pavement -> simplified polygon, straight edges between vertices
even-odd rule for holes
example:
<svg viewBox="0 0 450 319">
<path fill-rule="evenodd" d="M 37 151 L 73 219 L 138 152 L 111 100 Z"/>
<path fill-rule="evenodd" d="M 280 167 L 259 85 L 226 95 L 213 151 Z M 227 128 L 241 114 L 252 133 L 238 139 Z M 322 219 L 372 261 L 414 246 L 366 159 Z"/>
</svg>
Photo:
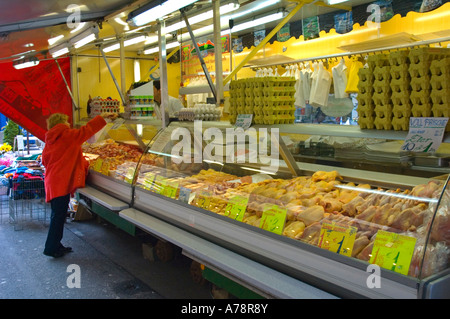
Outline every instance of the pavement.
<svg viewBox="0 0 450 319">
<path fill-rule="evenodd" d="M 165 262 L 158 260 L 151 261 L 143 257 L 142 244 L 152 238 L 145 235 L 133 236 L 102 220 L 96 219 L 85 221 L 66 221 L 62 244 L 72 247 L 74 251 L 56 259 L 42 254 L 48 228 L 48 218 L 42 217 L 25 216 L 19 228 L 10 222 L 8 200 L 2 199 L 0 221 L 0 299 L 212 299 L 209 283 L 201 284 L 194 281 L 189 271 L 191 260 L 180 253 L 171 261 Z"/>
</svg>

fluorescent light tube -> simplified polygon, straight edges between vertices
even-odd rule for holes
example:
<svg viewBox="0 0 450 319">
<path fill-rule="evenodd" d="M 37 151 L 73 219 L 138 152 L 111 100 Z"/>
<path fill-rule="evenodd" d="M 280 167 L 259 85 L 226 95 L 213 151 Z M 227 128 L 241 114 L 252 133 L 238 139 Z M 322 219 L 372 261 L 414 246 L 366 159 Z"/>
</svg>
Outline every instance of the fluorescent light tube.
<svg viewBox="0 0 450 319">
<path fill-rule="evenodd" d="M 86 37 L 80 40 L 74 44 L 74 47 L 78 49 L 79 48 L 87 44 L 96 40 L 96 36 L 95 34 L 91 34 Z"/>
<path fill-rule="evenodd" d="M 166 46 L 166 49 L 169 49 L 174 48 L 180 45 L 181 44 L 177 41 L 173 41 L 175 42 L 168 43 Z M 159 47 L 156 47 L 148 49 L 143 52 L 145 54 L 150 54 L 154 53 L 159 52 Z"/>
<path fill-rule="evenodd" d="M 124 41 L 124 45 L 125 47 L 128 46 L 142 42 L 146 41 L 147 39 L 147 37 L 145 35 L 130 39 Z M 103 52 L 110 52 L 116 50 L 118 50 L 120 47 L 120 43 L 116 43 L 112 45 L 104 48 L 103 47 Z M 156 41 L 157 43 L 157 38 Z"/>
<path fill-rule="evenodd" d="M 236 32 L 251 28 L 267 23 L 278 20 L 283 18 L 283 12 L 279 12 L 267 16 L 250 21 L 242 23 L 233 27 L 230 32 Z"/>
<path fill-rule="evenodd" d="M 333 5 L 341 3 L 348 1 L 349 0 L 329 0 L 327 1 L 328 5 Z"/>
<path fill-rule="evenodd" d="M 258 5 L 253 8 L 234 14 L 229 18 L 231 19 L 235 19 L 249 14 L 254 12 L 272 5 L 279 2 L 281 0 L 268 0 Z"/>
<path fill-rule="evenodd" d="M 50 46 L 54 44 L 61 39 L 64 38 L 64 35 L 58 35 L 58 36 L 48 39 L 48 42 Z"/>
<path fill-rule="evenodd" d="M 141 26 L 147 24 L 173 12 L 178 10 L 191 4 L 198 0 L 169 0 L 165 2 L 139 14 L 131 19 L 135 26 Z"/>
<path fill-rule="evenodd" d="M 120 48 L 120 43 L 116 43 L 112 45 L 104 48 L 102 48 L 103 52 L 109 52 L 117 50 Z"/>
<path fill-rule="evenodd" d="M 52 57 L 55 57 L 53 58 L 69 53 L 69 49 L 67 48 L 63 48 L 59 50 L 54 52 L 55 53 L 51 53 Z"/>
<path fill-rule="evenodd" d="M 19 62 L 13 63 L 14 68 L 17 69 L 22 69 L 35 66 L 39 64 L 39 60 L 36 58 L 28 60 L 27 60 L 21 63 L 22 62 Z"/>
<path fill-rule="evenodd" d="M 74 29 L 70 31 L 70 33 L 74 33 L 79 31 L 80 30 L 85 26 L 86 22 L 80 22 L 82 23 L 78 23 L 78 24 Z"/>
</svg>

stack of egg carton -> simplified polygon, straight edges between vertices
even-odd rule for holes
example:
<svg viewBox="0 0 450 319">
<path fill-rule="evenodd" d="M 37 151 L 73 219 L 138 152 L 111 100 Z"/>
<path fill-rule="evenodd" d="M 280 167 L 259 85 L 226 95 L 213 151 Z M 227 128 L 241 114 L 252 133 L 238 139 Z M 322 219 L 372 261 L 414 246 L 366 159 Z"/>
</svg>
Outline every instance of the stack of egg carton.
<svg viewBox="0 0 450 319">
<path fill-rule="evenodd" d="M 386 54 L 379 54 L 370 56 L 368 60 L 369 68 L 373 69 L 373 75 L 374 79 L 373 84 L 373 92 L 372 97 L 374 105 L 374 111 L 375 115 L 374 124 L 375 128 L 379 130 L 390 130 L 392 127 L 393 107 L 391 98 L 392 92 L 390 84 L 391 80 L 390 65 L 388 57 Z"/>
<path fill-rule="evenodd" d="M 394 51 L 389 54 L 390 69 L 391 75 L 391 82 L 390 84 L 392 92 L 391 98 L 393 107 L 392 112 L 393 112 L 392 123 L 393 130 L 409 130 L 409 122 L 412 107 L 410 99 L 411 89 L 411 79 L 409 71 L 409 67 L 410 63 L 409 58 L 409 50 L 401 50 L 399 51 Z"/>
<path fill-rule="evenodd" d="M 358 123 L 361 129 L 374 129 L 374 105 L 372 97 L 373 93 L 373 84 L 374 80 L 373 69 L 369 68 L 363 68 L 359 69 L 358 74 L 359 78 L 358 87 L 358 93 L 357 97 L 358 105 L 357 109 L 358 115 Z"/>
<path fill-rule="evenodd" d="M 295 77 L 275 76 L 268 76 L 266 77 L 256 78 L 254 93 L 255 109 L 255 124 L 290 124 L 295 122 L 295 96 Z"/>
<path fill-rule="evenodd" d="M 409 56 L 410 62 L 409 71 L 411 78 L 411 86 L 412 90 L 410 95 L 410 99 L 412 104 L 412 116 L 417 117 L 425 117 L 438 116 L 443 113 L 438 111 L 442 108 L 438 105 L 443 105 L 449 99 L 448 90 L 442 89 L 449 84 L 445 79 L 445 75 L 440 75 L 440 61 L 450 56 L 450 49 L 440 48 L 417 48 L 410 50 Z M 434 78 L 434 89 L 431 84 L 432 77 Z M 435 74 L 431 73 L 432 63 Z"/>
<path fill-rule="evenodd" d="M 234 80 L 230 82 L 229 92 L 230 96 L 230 105 L 229 109 L 230 119 L 230 123 L 233 124 L 235 123 L 238 114 L 245 114 L 240 112 L 244 111 L 245 91 L 245 87 L 243 78 L 238 80 Z"/>
<path fill-rule="evenodd" d="M 434 117 L 450 117 L 450 57 L 448 57 L 438 60 L 433 60 L 430 65 L 431 79 L 431 92 L 430 96 L 432 101 L 432 113 Z M 445 131 L 450 131 L 450 123 L 448 123 Z"/>
</svg>

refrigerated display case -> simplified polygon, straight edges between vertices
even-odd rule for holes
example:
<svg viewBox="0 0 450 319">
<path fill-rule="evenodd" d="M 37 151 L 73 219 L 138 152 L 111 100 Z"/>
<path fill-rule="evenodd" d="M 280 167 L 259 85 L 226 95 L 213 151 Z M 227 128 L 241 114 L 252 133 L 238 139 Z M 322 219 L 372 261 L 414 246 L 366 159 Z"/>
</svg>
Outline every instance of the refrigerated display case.
<svg viewBox="0 0 450 319">
<path fill-rule="evenodd" d="M 142 217 L 149 216 L 239 255 L 261 264 L 308 286 L 338 297 L 403 298 L 445 298 L 450 296 L 450 271 L 448 266 L 450 237 L 449 199 L 449 166 L 432 167 L 417 165 L 416 154 L 405 154 L 399 150 L 406 133 L 364 130 L 358 128 L 329 125 L 291 125 L 255 126 L 244 132 L 225 122 L 173 122 L 166 128 L 161 130 L 136 154 L 127 151 L 125 155 L 111 157 L 100 151 L 100 144 L 106 149 L 131 147 L 126 142 L 109 139 L 85 147 L 85 152 L 99 156 L 91 162 L 89 185 L 127 203 L 128 207 L 118 212 L 119 216 L 142 228 Z M 449 137 L 445 136 L 438 153 L 429 155 L 445 161 Z"/>
</svg>

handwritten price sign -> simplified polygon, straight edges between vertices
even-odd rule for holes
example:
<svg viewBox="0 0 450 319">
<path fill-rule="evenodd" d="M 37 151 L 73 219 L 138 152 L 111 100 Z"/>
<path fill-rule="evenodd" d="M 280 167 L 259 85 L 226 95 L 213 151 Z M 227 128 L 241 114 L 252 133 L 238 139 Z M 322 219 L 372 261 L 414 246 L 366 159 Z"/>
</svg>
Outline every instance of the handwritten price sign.
<svg viewBox="0 0 450 319">
<path fill-rule="evenodd" d="M 351 257 L 353 247 L 356 235 L 357 229 L 356 227 L 346 226 L 342 226 L 334 224 L 327 223 L 323 223 L 320 234 L 319 247 L 331 251 L 347 256 Z"/>
<path fill-rule="evenodd" d="M 248 198 L 243 196 L 238 195 L 230 199 L 225 209 L 225 213 L 224 215 L 236 220 L 241 221 L 242 221 L 245 213 L 248 202 Z"/>
<path fill-rule="evenodd" d="M 404 151 L 417 152 L 435 152 L 440 145 L 443 137 L 448 120 L 448 118 L 420 118 L 410 117 L 409 132 L 401 149 Z"/>
<path fill-rule="evenodd" d="M 374 242 L 370 263 L 379 265 L 379 266 L 402 274 L 407 275 L 408 273 L 416 242 L 416 238 L 380 230 L 376 233 L 376 238 Z"/>
<path fill-rule="evenodd" d="M 260 224 L 260 228 L 281 235 L 283 231 L 286 219 L 287 213 L 287 208 L 281 208 L 277 205 L 269 205 L 271 204 L 265 206 L 261 219 Z"/>
</svg>

